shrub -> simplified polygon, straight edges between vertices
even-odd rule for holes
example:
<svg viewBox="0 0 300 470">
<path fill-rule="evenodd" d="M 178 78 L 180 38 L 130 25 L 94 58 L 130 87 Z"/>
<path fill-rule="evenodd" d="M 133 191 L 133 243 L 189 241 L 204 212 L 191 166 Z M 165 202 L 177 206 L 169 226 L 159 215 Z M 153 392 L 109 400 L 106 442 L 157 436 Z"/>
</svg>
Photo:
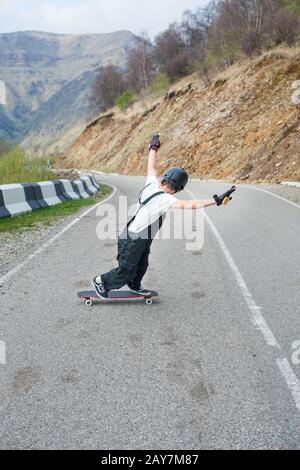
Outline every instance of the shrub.
<svg viewBox="0 0 300 470">
<path fill-rule="evenodd" d="M 161 73 L 157 75 L 151 85 L 151 89 L 153 93 L 158 95 L 166 92 L 170 86 L 170 80 L 167 74 L 165 73 Z"/>
<path fill-rule="evenodd" d="M 10 151 L 13 146 L 14 145 L 10 142 L 6 141 L 0 141 L 0 156 L 1 156 L 5 154 Z"/>
<path fill-rule="evenodd" d="M 126 109 L 127 108 L 133 104 L 135 100 L 135 94 L 128 90 L 126 90 L 117 98 L 116 103 L 116 105 L 122 110 Z"/>
<path fill-rule="evenodd" d="M 174 57 L 165 64 L 164 69 L 172 81 L 174 81 L 191 73 L 191 56 L 189 50 L 182 50 L 178 55 Z"/>
</svg>

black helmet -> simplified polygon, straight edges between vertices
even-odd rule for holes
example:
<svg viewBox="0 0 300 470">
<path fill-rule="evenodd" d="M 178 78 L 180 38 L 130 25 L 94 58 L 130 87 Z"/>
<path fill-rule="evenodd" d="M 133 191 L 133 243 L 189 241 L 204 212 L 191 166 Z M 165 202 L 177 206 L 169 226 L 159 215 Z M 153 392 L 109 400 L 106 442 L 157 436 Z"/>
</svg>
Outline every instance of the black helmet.
<svg viewBox="0 0 300 470">
<path fill-rule="evenodd" d="M 162 182 L 166 182 L 170 184 L 175 191 L 178 191 L 183 190 L 186 185 L 188 181 L 188 175 L 184 168 L 178 167 L 173 167 L 168 170 L 165 174 Z"/>
</svg>

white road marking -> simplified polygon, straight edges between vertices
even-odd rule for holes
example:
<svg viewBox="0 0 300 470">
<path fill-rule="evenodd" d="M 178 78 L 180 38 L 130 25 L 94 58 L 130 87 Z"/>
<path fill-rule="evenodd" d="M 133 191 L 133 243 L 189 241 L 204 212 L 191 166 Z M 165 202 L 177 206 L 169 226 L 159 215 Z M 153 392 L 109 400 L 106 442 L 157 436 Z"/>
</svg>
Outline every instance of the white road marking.
<svg viewBox="0 0 300 470">
<path fill-rule="evenodd" d="M 278 358 L 276 362 L 290 390 L 292 394 L 296 404 L 296 406 L 300 411 L 300 383 L 293 370 L 287 358 Z"/>
<path fill-rule="evenodd" d="M 215 236 L 218 243 L 231 270 L 242 293 L 248 307 L 250 311 L 252 323 L 260 330 L 266 342 L 270 346 L 275 347 L 281 350 L 281 346 L 270 328 L 261 312 L 262 308 L 257 306 L 248 288 L 244 279 L 232 257 L 226 245 L 217 229 L 207 214 L 205 212 L 205 218 Z M 287 358 L 283 357 L 276 359 L 276 363 L 286 384 L 291 392 L 297 408 L 300 412 L 300 383 L 295 374 Z M 193 199 L 198 199 L 191 191 L 187 190 Z"/>
<path fill-rule="evenodd" d="M 247 305 L 250 311 L 251 315 L 251 320 L 254 325 L 260 330 L 266 341 L 269 346 L 273 346 L 281 349 L 279 344 L 261 312 L 262 308 L 257 305 L 250 292 L 242 275 L 232 257 L 220 234 L 219 233 L 209 217 L 205 213 L 205 218 L 207 221 L 219 244 L 228 263 L 235 277 L 237 283 L 240 288 Z"/>
<path fill-rule="evenodd" d="M 263 192 L 264 192 L 272 196 L 298 208 L 300 208 L 300 205 L 283 197 L 264 189 L 249 185 L 244 185 L 243 188 L 248 188 Z"/>
<path fill-rule="evenodd" d="M 248 307 L 250 311 L 252 323 L 260 330 L 266 341 L 268 345 L 276 347 L 281 350 L 281 348 L 279 344 L 261 312 L 262 308 L 257 305 L 252 296 L 241 273 L 238 268 L 231 255 L 224 241 L 212 221 L 205 212 L 205 218 L 211 229 L 218 243 L 221 248 L 227 262 L 229 266 L 233 273 L 237 283 L 242 293 Z M 187 190 L 193 199 L 197 199 L 195 195 L 191 191 Z"/>
<path fill-rule="evenodd" d="M 6 365 L 6 346 L 5 342 L 1 341 L 0 342 L 0 365 Z"/>
<path fill-rule="evenodd" d="M 74 219 L 72 222 L 65 227 L 57 234 L 49 240 L 44 244 L 24 261 L 11 270 L 6 274 L 0 277 L 0 285 L 2 285 L 12 278 L 16 274 L 22 269 L 31 261 L 47 249 L 50 245 L 61 237 L 65 233 L 69 230 L 83 218 L 102 204 L 107 203 L 114 196 L 117 191 L 116 187 L 110 184 L 109 184 L 114 190 L 110 196 L 99 203 L 94 205 L 82 214 Z"/>
<path fill-rule="evenodd" d="M 217 240 L 241 290 L 251 314 L 252 323 L 261 331 L 268 345 L 281 349 L 281 347 L 260 311 L 262 308 L 257 306 L 241 274 L 220 234 L 209 217 L 205 214 L 206 219 Z M 108 198 L 93 206 L 74 220 L 59 233 L 51 239 L 30 256 L 22 263 L 0 278 L 0 285 L 6 282 L 24 267 L 33 259 L 39 255 L 55 241 L 59 238 L 84 217 L 102 204 L 105 203 L 113 197 L 117 191 L 116 187 L 110 184 L 114 191 Z M 286 383 L 292 394 L 298 410 L 300 410 L 300 383 L 293 371 L 288 359 L 284 358 L 276 358 L 276 363 Z M 260 190 L 291 204 L 299 208 L 299 205 L 265 190 L 256 187 L 248 186 L 253 189 Z M 188 190 L 186 191 L 195 199 L 197 198 Z M 94 170 L 94 173 L 101 173 Z"/>
</svg>

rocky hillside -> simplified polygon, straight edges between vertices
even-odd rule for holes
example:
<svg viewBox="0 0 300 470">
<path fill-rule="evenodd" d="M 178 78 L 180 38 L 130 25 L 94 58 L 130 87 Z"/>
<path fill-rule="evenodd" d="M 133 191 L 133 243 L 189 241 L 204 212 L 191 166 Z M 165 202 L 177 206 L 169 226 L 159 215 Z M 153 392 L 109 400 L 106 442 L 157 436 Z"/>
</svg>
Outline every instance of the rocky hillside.
<svg viewBox="0 0 300 470">
<path fill-rule="evenodd" d="M 281 48 L 255 59 L 242 61 L 221 73 L 208 85 L 204 85 L 197 77 L 191 76 L 175 85 L 166 96 L 148 103 L 146 107 L 139 103 L 132 109 L 124 113 L 113 110 L 88 125 L 84 131 L 57 164 L 61 167 L 74 167 L 95 168 L 105 171 L 114 171 L 126 174 L 145 174 L 147 157 L 147 144 L 152 134 L 157 132 L 161 134 L 163 145 L 159 154 L 159 166 L 161 171 L 171 165 L 183 165 L 192 175 L 199 177 L 246 181 L 265 181 L 300 180 L 300 106 L 292 103 L 292 83 L 300 78 L 300 49 L 285 49 Z"/>
<path fill-rule="evenodd" d="M 109 34 L 61 35 L 38 32 L 23 32 L 4 34 L 0 34 L 0 80 L 4 81 L 6 85 L 7 105 L 0 105 L 0 139 L 24 139 L 24 147 L 42 151 L 49 148 L 53 150 L 57 143 L 62 146 L 70 142 L 84 129 L 88 112 L 88 96 L 91 83 L 95 76 L 97 68 L 110 62 L 123 66 L 128 50 L 136 44 L 137 38 L 131 33 L 127 31 L 120 31 Z"/>
</svg>

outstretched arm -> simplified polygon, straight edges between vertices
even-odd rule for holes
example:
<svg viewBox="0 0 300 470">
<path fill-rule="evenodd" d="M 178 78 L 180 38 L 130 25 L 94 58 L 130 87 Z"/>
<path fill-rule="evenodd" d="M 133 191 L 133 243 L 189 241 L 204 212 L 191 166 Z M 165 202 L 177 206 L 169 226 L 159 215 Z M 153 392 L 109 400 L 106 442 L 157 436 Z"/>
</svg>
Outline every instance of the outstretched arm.
<svg viewBox="0 0 300 470">
<path fill-rule="evenodd" d="M 214 205 L 216 205 L 216 201 L 213 199 L 209 199 L 205 200 L 179 200 L 171 206 L 173 207 L 171 208 L 190 209 L 199 209 L 207 207 Z"/>
<path fill-rule="evenodd" d="M 157 152 L 160 147 L 160 140 L 159 135 L 155 135 L 152 139 L 150 144 L 149 149 L 148 165 L 147 176 L 157 176 L 156 160 L 156 156 Z"/>
<path fill-rule="evenodd" d="M 215 205 L 219 206 L 228 204 L 232 199 L 231 195 L 236 191 L 236 187 L 232 185 L 232 188 L 223 194 L 219 196 L 215 194 L 212 199 L 194 200 L 179 200 L 172 205 L 172 208 L 189 209 L 198 209 L 207 207 Z"/>
</svg>

